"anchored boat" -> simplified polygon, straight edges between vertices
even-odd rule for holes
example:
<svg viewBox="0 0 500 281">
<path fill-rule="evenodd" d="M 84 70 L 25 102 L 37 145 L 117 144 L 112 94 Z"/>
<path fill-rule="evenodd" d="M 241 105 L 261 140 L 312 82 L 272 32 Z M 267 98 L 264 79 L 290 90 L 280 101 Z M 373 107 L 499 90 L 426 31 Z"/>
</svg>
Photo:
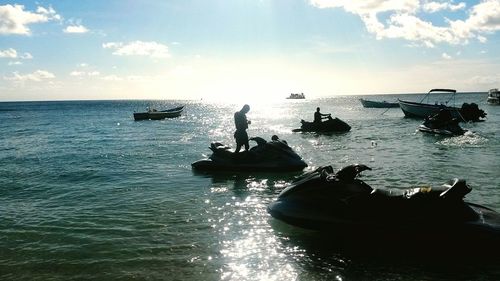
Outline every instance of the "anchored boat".
<svg viewBox="0 0 500 281">
<path fill-rule="evenodd" d="M 362 98 L 360 98 L 360 101 L 363 107 L 368 108 L 394 108 L 399 107 L 399 103 L 397 102 L 378 101 L 367 100 Z"/>
<path fill-rule="evenodd" d="M 456 90 L 452 89 L 431 89 L 420 102 L 412 102 L 398 99 L 399 104 L 406 117 L 417 118 L 425 118 L 431 115 L 435 115 L 441 110 L 449 111 L 452 117 L 464 122 L 471 121 L 475 122 L 477 121 L 481 121 L 481 118 L 485 118 L 486 114 L 483 110 L 479 109 L 477 104 L 473 103 L 469 104 L 465 102 L 462 107 L 448 106 L 449 102 L 455 99 Z M 436 92 L 451 93 L 450 97 L 447 101 L 433 104 L 429 103 L 429 95 Z M 427 99 L 427 103 L 423 102 Z"/>
<path fill-rule="evenodd" d="M 159 120 L 167 118 L 172 118 L 179 117 L 181 114 L 183 110 L 184 106 L 180 106 L 178 107 L 166 110 L 159 111 L 155 109 L 150 109 L 149 108 L 147 112 L 134 112 L 133 116 L 136 121 L 141 120 Z"/>
<path fill-rule="evenodd" d="M 500 91 L 496 88 L 494 89 L 490 89 L 488 93 L 488 96 L 487 101 L 489 104 L 496 105 L 500 105 Z"/>
</svg>

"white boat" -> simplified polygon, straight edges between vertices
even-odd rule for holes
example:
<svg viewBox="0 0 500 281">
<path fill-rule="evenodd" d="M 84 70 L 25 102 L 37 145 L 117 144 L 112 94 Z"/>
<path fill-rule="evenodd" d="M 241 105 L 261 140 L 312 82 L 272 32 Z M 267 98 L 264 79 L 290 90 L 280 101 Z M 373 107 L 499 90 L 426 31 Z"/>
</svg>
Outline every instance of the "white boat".
<svg viewBox="0 0 500 281">
<path fill-rule="evenodd" d="M 489 104 L 496 105 L 500 105 L 500 91 L 497 89 L 499 88 L 489 89 L 487 101 Z"/>
<path fill-rule="evenodd" d="M 483 110 L 479 109 L 475 103 L 467 104 L 469 103 L 464 103 L 462 107 L 448 106 L 449 102 L 455 99 L 456 90 L 452 89 L 431 89 L 420 102 L 407 101 L 398 99 L 399 104 L 406 117 L 417 118 L 424 118 L 437 113 L 441 110 L 449 111 L 452 117 L 462 121 L 480 121 L 480 118 L 485 118 L 486 114 Z M 429 95 L 435 92 L 439 92 L 450 93 L 451 95 L 447 101 L 433 104 L 429 102 Z M 423 102 L 427 99 L 427 103 Z"/>
</svg>

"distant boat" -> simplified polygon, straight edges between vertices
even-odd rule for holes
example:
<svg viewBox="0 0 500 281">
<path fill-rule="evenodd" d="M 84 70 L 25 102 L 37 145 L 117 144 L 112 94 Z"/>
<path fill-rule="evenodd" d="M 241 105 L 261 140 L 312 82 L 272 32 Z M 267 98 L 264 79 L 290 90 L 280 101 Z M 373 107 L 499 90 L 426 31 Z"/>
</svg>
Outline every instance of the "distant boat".
<svg viewBox="0 0 500 281">
<path fill-rule="evenodd" d="M 397 102 L 378 101 L 367 100 L 365 99 L 360 98 L 360 101 L 364 108 L 394 108 L 399 107 L 399 103 Z"/>
<path fill-rule="evenodd" d="M 469 104 L 465 103 L 460 107 L 448 106 L 448 103 L 455 98 L 456 90 L 452 89 L 431 89 L 420 102 L 416 102 L 406 101 L 398 99 L 400 107 L 404 113 L 406 117 L 417 118 L 423 119 L 429 116 L 437 113 L 441 110 L 445 110 L 449 111 L 452 117 L 456 118 L 460 121 L 481 121 L 480 118 L 483 118 L 487 115 L 484 111 L 478 108 L 477 104 L 473 103 Z M 425 99 L 429 100 L 429 95 L 434 92 L 443 92 L 452 94 L 447 101 L 433 104 L 429 103 L 422 103 Z"/>
<path fill-rule="evenodd" d="M 288 99 L 305 99 L 305 97 L 304 93 L 291 93 L 289 97 L 285 98 Z"/>
<path fill-rule="evenodd" d="M 172 118 L 179 117 L 181 114 L 183 110 L 184 106 L 180 106 L 178 107 L 166 110 L 159 111 L 155 109 L 150 109 L 149 108 L 147 112 L 134 112 L 134 118 L 136 121 L 141 120 L 159 120 L 167 118 Z"/>
<path fill-rule="evenodd" d="M 500 105 L 500 91 L 496 88 L 489 90 L 488 95 L 487 101 L 489 104 L 496 105 Z"/>
</svg>

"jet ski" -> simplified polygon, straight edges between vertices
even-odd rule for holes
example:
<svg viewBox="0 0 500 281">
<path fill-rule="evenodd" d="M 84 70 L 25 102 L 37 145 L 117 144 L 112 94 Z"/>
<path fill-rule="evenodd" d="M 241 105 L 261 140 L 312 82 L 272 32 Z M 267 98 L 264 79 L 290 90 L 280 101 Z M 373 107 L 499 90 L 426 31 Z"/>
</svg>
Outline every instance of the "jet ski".
<svg viewBox="0 0 500 281">
<path fill-rule="evenodd" d="M 372 169 L 364 165 L 357 164 L 348 166 L 335 173 L 331 166 L 321 167 L 303 176 L 291 184 L 280 193 L 276 201 L 268 205 L 268 212 L 275 218 L 291 225 L 327 233 L 331 241 L 351 241 L 358 249 L 361 243 L 396 248 L 431 246 L 440 249 L 447 247 L 457 250 L 470 249 L 500 248 L 500 214 L 489 208 L 472 203 L 464 202 L 463 197 L 472 190 L 464 180 L 455 179 L 439 187 L 419 187 L 407 189 L 375 189 L 357 177 L 361 171 Z"/>
<path fill-rule="evenodd" d="M 459 125 L 459 120 L 451 116 L 450 112 L 445 110 L 441 110 L 436 114 L 432 116 L 427 117 L 423 123 L 418 128 L 419 131 L 429 133 L 442 135 L 449 136 L 454 136 L 463 135 L 467 130 L 462 129 Z"/>
<path fill-rule="evenodd" d="M 260 137 L 249 138 L 256 142 L 257 146 L 252 147 L 247 151 L 236 153 L 230 150 L 230 147 L 218 142 L 212 143 L 210 147 L 213 153 L 209 158 L 197 161 L 191 164 L 193 169 L 204 171 L 299 171 L 308 166 L 302 159 L 285 141 L 280 139 L 274 135 L 271 141 L 267 141 Z"/>
<path fill-rule="evenodd" d="M 320 122 L 308 122 L 304 120 L 301 120 L 301 128 L 291 130 L 294 132 L 348 132 L 351 128 L 347 123 L 343 121 L 338 118 L 333 118 L 329 117 L 326 121 Z"/>
</svg>

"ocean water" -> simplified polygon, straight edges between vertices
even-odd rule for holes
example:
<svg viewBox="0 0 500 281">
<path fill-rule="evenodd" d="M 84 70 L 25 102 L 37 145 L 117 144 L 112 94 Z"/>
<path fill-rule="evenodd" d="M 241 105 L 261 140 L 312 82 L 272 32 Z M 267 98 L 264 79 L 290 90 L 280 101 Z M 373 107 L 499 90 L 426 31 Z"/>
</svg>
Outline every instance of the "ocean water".
<svg viewBox="0 0 500 281">
<path fill-rule="evenodd" d="M 314 234 L 278 222 L 266 212 L 266 207 L 299 173 L 199 173 L 192 171 L 190 163 L 210 155 L 209 142 L 218 141 L 234 146 L 232 114 L 243 105 L 202 101 L 69 101 L 65 102 L 0 102 L 0 280 L 500 280 L 500 268 L 496 265 L 445 265 L 388 258 L 374 259 L 368 254 L 354 257 L 332 251 L 328 241 L 314 242 Z M 363 109 L 356 96 L 342 96 L 322 99 L 284 100 L 277 102 L 251 102 L 249 135 L 270 138 L 274 133 L 286 140 L 309 165 L 306 171 L 329 164 L 335 169 L 354 163 L 364 163 L 374 169 L 363 173 L 363 180 L 376 188 L 405 188 L 418 185 L 440 185 L 455 177 L 465 178 L 473 190 L 467 197 L 468 201 L 479 203 L 500 211 L 500 185 L 498 178 L 500 163 L 500 107 L 487 105 L 485 94 L 458 94 L 456 103 L 475 102 L 489 114 L 486 122 L 461 124 L 471 132 L 463 136 L 447 138 L 423 134 L 415 130 L 421 121 L 404 118 L 401 109 Z M 349 133 L 322 135 L 311 133 L 292 133 L 292 129 L 300 127 L 300 119 L 312 120 L 316 106 L 353 126 Z M 150 106 L 169 108 L 181 104 L 187 105 L 181 118 L 156 121 L 133 121 L 132 113 Z M 369 96 L 370 99 L 393 100 L 399 97 L 410 100 L 421 100 L 419 95 Z"/>
</svg>

